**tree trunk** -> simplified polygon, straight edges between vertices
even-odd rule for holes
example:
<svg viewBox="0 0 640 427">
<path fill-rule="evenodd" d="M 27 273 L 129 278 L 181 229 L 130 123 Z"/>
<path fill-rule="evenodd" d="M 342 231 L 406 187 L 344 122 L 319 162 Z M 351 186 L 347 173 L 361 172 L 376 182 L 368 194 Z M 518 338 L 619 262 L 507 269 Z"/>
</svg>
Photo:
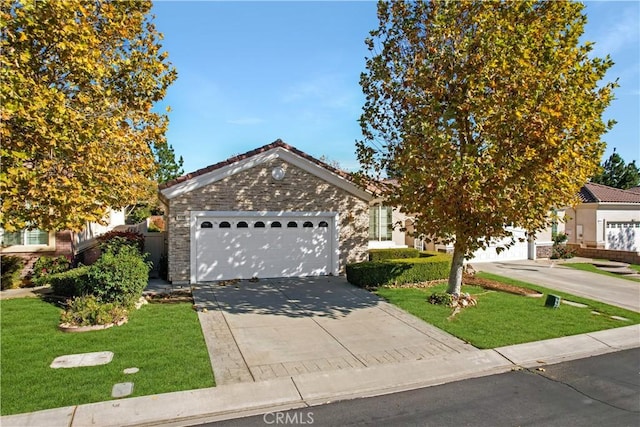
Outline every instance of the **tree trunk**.
<svg viewBox="0 0 640 427">
<path fill-rule="evenodd" d="M 454 249 L 453 258 L 451 268 L 448 280 L 448 284 L 447 293 L 459 295 L 461 292 L 462 281 L 463 271 L 463 266 L 465 251 L 458 244 L 454 244 Z"/>
</svg>

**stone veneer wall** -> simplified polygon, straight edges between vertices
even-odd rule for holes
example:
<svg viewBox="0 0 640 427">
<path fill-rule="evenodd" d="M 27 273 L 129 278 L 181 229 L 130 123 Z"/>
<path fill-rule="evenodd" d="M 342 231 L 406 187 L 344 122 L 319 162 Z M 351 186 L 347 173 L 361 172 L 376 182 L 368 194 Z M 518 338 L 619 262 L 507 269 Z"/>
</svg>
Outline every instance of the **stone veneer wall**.
<svg viewBox="0 0 640 427">
<path fill-rule="evenodd" d="M 536 259 L 547 258 L 551 258 L 551 257 L 553 250 L 553 246 L 551 245 L 539 245 L 541 246 L 536 246 Z"/>
<path fill-rule="evenodd" d="M 365 261 L 368 241 L 369 206 L 367 202 L 295 166 L 278 159 L 275 159 L 211 184 L 180 195 L 169 201 L 169 209 L 167 229 L 168 247 L 168 268 L 169 280 L 174 283 L 188 282 L 190 278 L 190 211 L 280 211 L 303 212 L 323 211 L 339 213 L 340 272 L 344 271 L 346 262 Z M 271 176 L 271 171 L 276 165 L 286 170 L 285 178 L 281 181 L 274 180 Z"/>
<path fill-rule="evenodd" d="M 582 247 L 577 244 L 567 244 L 567 246 L 572 248 L 578 256 L 597 259 L 605 259 L 633 264 L 640 264 L 640 253 L 631 251 L 612 250 Z"/>
</svg>

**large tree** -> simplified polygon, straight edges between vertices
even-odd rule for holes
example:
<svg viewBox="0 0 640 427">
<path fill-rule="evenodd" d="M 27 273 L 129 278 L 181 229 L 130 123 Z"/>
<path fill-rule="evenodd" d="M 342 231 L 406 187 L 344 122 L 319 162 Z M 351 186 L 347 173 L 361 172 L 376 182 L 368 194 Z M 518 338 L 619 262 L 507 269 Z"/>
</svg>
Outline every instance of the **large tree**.
<svg viewBox="0 0 640 427">
<path fill-rule="evenodd" d="M 627 164 L 618 153 L 614 150 L 610 157 L 601 165 L 602 171 L 591 179 L 591 181 L 597 183 L 621 189 L 626 189 L 640 185 L 640 172 L 635 163 L 635 160 Z"/>
<path fill-rule="evenodd" d="M 152 147 L 165 144 L 166 116 L 152 111 L 153 105 L 162 99 L 176 75 L 159 43 L 161 36 L 153 25 L 150 15 L 151 3 L 147 1 L 58 0 L 5 0 L 0 5 L 0 42 L 2 73 L 0 85 L 0 128 L 2 167 L 0 174 L 0 195 L 2 199 L 1 227 L 9 231 L 25 227 L 48 230 L 79 229 L 88 221 L 102 221 L 107 208 L 120 208 L 146 197 L 156 169 Z"/>
<path fill-rule="evenodd" d="M 612 62 L 609 58 L 589 58 L 591 44 L 579 42 L 586 21 L 582 4 L 566 1 L 434 1 L 430 2 L 380 2 L 378 6 L 379 29 L 372 31 L 367 43 L 371 54 L 360 82 L 367 100 L 360 120 L 365 140 L 357 142 L 357 152 L 364 171 L 373 176 L 392 169 L 399 185 L 386 191 L 388 201 L 417 216 L 416 233 L 454 244 L 453 262 L 449 278 L 448 293 L 460 293 L 464 259 L 480 248 L 486 248 L 491 240 L 513 237 L 505 225 L 516 225 L 532 232 L 547 226 L 547 213 L 555 206 L 564 206 L 572 201 L 579 189 L 596 170 L 604 148 L 601 136 L 614 123 L 603 123 L 602 113 L 611 101 L 615 83 L 598 85 Z"/>
</svg>

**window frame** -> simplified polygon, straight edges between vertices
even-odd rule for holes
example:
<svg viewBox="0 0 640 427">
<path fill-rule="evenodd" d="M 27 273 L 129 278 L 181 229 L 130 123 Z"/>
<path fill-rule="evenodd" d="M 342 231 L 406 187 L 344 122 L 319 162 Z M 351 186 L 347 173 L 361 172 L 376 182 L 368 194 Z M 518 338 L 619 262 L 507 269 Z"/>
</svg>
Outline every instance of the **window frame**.
<svg viewBox="0 0 640 427">
<path fill-rule="evenodd" d="M 56 246 L 55 231 L 48 231 L 48 242 L 45 244 L 26 244 L 26 238 L 25 233 L 26 229 L 18 230 L 22 233 L 21 240 L 22 244 L 16 245 L 1 246 L 0 252 L 5 253 L 20 253 L 43 252 L 50 252 L 55 251 Z M 5 231 L 0 228 L 0 243 L 3 239 Z"/>
</svg>

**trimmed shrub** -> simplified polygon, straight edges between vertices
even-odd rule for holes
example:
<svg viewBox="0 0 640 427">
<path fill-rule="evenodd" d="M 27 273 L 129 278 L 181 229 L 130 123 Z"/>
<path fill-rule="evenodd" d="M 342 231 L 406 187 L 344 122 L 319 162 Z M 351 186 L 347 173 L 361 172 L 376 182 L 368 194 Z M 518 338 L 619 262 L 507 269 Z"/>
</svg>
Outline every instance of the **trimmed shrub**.
<svg viewBox="0 0 640 427">
<path fill-rule="evenodd" d="M 93 295 L 79 296 L 68 302 L 68 308 L 61 315 L 61 322 L 76 326 L 83 326 L 104 325 L 112 323 L 117 323 L 126 319 L 127 313 L 126 309 L 114 303 L 102 303 Z"/>
<path fill-rule="evenodd" d="M 51 274 L 38 278 L 35 282 L 39 285 L 50 284 L 54 295 L 68 297 L 80 296 L 88 293 L 87 283 L 88 281 L 88 274 L 91 267 L 87 266 L 82 266 L 60 273 Z"/>
<path fill-rule="evenodd" d="M 90 268 L 88 274 L 87 289 L 88 293 L 97 297 L 99 301 L 106 303 L 116 303 L 125 306 L 129 306 L 139 299 L 148 282 L 149 265 L 135 247 L 124 245 L 116 252 L 109 251 L 103 254 Z"/>
<path fill-rule="evenodd" d="M 390 249 L 375 249 L 369 250 L 369 261 L 381 261 L 393 259 L 399 259 L 420 258 L 420 252 L 418 249 L 410 248 L 392 248 Z"/>
<path fill-rule="evenodd" d="M 136 248 L 141 255 L 144 251 L 144 237 L 141 233 L 133 231 L 120 231 L 112 230 L 98 237 L 99 245 L 102 253 L 110 252 L 115 253 L 120 251 L 120 249 L 126 246 Z"/>
<path fill-rule="evenodd" d="M 388 285 L 397 285 L 409 283 L 417 283 L 434 280 L 447 279 L 451 265 L 451 256 L 447 254 L 435 253 L 423 253 L 422 257 L 418 258 L 402 259 L 398 259 L 374 262 L 365 262 L 350 264 L 346 266 L 347 279 L 350 283 L 360 287 Z"/>
<path fill-rule="evenodd" d="M 1 271 L 0 284 L 2 290 L 16 288 L 20 286 L 21 282 L 21 273 L 25 263 L 21 257 L 15 256 L 0 256 L 0 267 Z"/>
<path fill-rule="evenodd" d="M 69 260 L 64 256 L 53 257 L 45 256 L 40 256 L 36 261 L 34 265 L 33 270 L 32 278 L 36 280 L 45 276 L 49 275 L 63 272 L 69 270 L 71 264 Z"/>
</svg>

